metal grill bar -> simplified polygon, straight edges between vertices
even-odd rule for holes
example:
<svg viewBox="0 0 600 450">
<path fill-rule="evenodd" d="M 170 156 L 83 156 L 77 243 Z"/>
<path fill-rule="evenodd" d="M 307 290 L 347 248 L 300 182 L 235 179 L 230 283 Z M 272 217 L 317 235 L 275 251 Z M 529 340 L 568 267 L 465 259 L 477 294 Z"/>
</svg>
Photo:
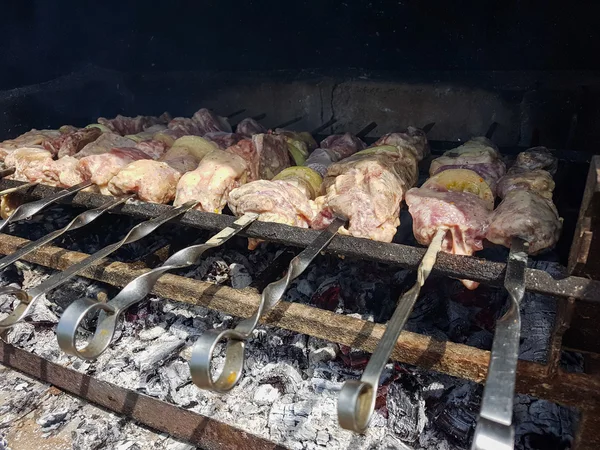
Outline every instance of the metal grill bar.
<svg viewBox="0 0 600 450">
<path fill-rule="evenodd" d="M 413 269 L 417 268 L 425 252 L 424 248 L 398 244 L 385 243 L 346 236 L 336 236 L 328 247 L 327 252 Z M 436 265 L 432 273 L 459 279 L 467 279 L 487 284 L 500 286 L 503 282 L 506 263 L 494 262 L 474 257 L 459 256 L 443 253 L 438 256 Z M 578 300 L 600 303 L 600 281 L 571 276 L 558 280 L 541 270 L 529 269 L 526 272 L 526 287 L 527 291 L 563 297 L 572 297 Z M 287 245 L 305 248 L 318 236 L 319 231 L 257 221 L 240 235 Z M 235 220 L 233 216 L 195 211 L 189 211 L 180 219 L 179 224 L 196 228 L 217 231 L 232 225 Z M 164 212 L 172 206 L 139 202 L 124 205 L 118 213 L 148 220 Z M 79 192 L 72 200 L 62 202 L 89 209 L 98 207 L 106 202 L 106 197 L 98 194 Z M 59 188 L 40 185 L 27 192 L 27 199 L 37 199 L 54 194 Z M 21 182 L 9 180 L 0 180 L 0 189 L 16 186 Z"/>
</svg>

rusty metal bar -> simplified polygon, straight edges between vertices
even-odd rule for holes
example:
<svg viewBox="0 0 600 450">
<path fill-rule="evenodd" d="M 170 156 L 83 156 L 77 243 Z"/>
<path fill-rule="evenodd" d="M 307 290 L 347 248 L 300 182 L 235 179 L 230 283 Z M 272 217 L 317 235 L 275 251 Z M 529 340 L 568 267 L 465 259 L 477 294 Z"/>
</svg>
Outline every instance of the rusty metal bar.
<svg viewBox="0 0 600 450">
<path fill-rule="evenodd" d="M 132 419 L 145 425 L 191 443 L 205 449 L 234 450 L 245 448 L 272 450 L 285 448 L 274 443 L 234 427 L 199 414 L 119 386 L 99 380 L 71 369 L 63 367 L 0 340 L 0 362 L 4 365 L 55 386 L 62 390 Z"/>
<path fill-rule="evenodd" d="M 424 248 L 392 243 L 386 243 L 346 236 L 336 236 L 328 248 L 326 252 L 378 262 L 411 269 L 416 269 L 425 252 Z M 533 292 L 562 297 L 570 297 L 589 302 L 600 303 L 600 281 L 571 276 L 556 280 L 546 272 L 529 268 L 526 272 L 526 290 Z M 491 285 L 502 285 L 506 264 L 473 257 L 461 256 L 441 253 L 432 273 L 459 279 L 467 279 Z M 251 237 L 291 246 L 306 247 L 318 236 L 318 231 L 279 224 L 257 221 L 240 234 L 247 237 Z M 190 211 L 181 218 L 179 224 L 207 230 L 217 231 L 231 225 L 236 218 L 232 216 L 194 211 Z M 159 215 L 172 206 L 139 202 L 126 204 L 117 212 L 142 219 L 147 219 Z M 106 202 L 106 197 L 98 194 L 80 192 L 69 201 L 62 202 L 89 209 L 98 207 Z M 44 185 L 40 185 L 27 191 L 26 195 L 28 199 L 37 199 L 51 195 L 59 189 Z M 0 189 L 16 186 L 21 182 L 10 180 L 0 180 Z"/>
<path fill-rule="evenodd" d="M 370 352 L 374 350 L 385 330 L 385 326 L 301 304 L 283 302 L 265 318 L 265 323 Z M 439 341 L 424 335 L 403 331 L 390 357 L 395 360 L 481 383 L 485 380 L 489 361 L 489 352 L 460 344 Z M 566 373 L 559 369 L 552 377 L 548 375 L 546 366 L 525 361 L 519 361 L 516 388 L 519 392 L 580 409 L 590 409 L 600 404 L 600 378 L 580 373 Z M 249 317 L 255 311 L 260 300 L 260 294 L 252 288 L 238 290 L 166 273 L 156 284 L 153 290 L 154 294 L 165 298 L 206 307 L 237 317 Z M 149 269 L 140 269 L 139 265 L 114 262 L 97 265 L 82 272 L 83 276 L 121 287 Z M 86 254 L 49 246 L 28 255 L 25 260 L 61 271 L 85 258 Z M 26 244 L 28 240 L 6 235 L 0 235 L 0 253 L 9 253 Z"/>
<path fill-rule="evenodd" d="M 591 161 L 577 224 L 577 228 L 573 240 L 569 257 L 568 267 L 569 273 L 579 276 L 589 277 L 596 279 L 600 279 L 600 170 L 600 156 L 594 156 Z"/>
</svg>

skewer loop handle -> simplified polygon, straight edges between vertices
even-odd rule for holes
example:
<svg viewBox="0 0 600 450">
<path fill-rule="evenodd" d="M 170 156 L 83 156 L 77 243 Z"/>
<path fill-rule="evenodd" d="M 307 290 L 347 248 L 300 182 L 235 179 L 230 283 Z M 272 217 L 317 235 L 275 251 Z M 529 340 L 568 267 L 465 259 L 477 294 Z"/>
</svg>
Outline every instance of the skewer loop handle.
<svg viewBox="0 0 600 450">
<path fill-rule="evenodd" d="M 370 383 L 357 380 L 347 380 L 344 384 L 339 394 L 338 403 L 338 420 L 341 427 L 359 433 L 364 433 L 367 429 L 372 418 L 376 400 L 377 388 Z"/>
<path fill-rule="evenodd" d="M 56 330 L 57 340 L 60 348 L 66 353 L 87 360 L 93 360 L 103 353 L 113 340 L 117 325 L 118 319 L 123 310 L 114 307 L 113 305 L 88 298 L 83 298 L 75 301 L 64 312 L 57 326 Z M 101 311 L 93 336 L 84 347 L 78 349 L 76 344 L 77 330 L 85 318 L 97 310 Z"/>
<path fill-rule="evenodd" d="M 225 330 L 210 330 L 204 333 L 196 342 L 193 348 L 192 356 L 189 362 L 192 380 L 194 384 L 203 389 L 208 389 L 220 393 L 225 393 L 229 391 L 237 384 L 241 377 L 243 371 L 245 359 L 245 346 L 247 335 L 233 329 L 227 329 Z M 226 341 L 225 362 L 223 368 L 217 378 L 213 378 L 211 371 L 211 363 L 215 355 L 216 345 L 222 341 Z"/>
<path fill-rule="evenodd" d="M 33 304 L 33 299 L 25 290 L 15 287 L 8 286 L 0 288 L 0 295 L 15 295 L 20 302 L 9 315 L 0 321 L 0 332 L 10 328 L 23 319 L 27 315 Z"/>
</svg>

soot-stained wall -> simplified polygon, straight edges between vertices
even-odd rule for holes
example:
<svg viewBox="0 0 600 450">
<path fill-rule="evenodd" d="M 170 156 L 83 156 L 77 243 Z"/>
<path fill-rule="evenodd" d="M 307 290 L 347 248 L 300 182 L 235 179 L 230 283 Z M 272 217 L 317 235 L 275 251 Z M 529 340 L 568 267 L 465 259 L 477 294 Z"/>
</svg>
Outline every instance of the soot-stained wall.
<svg viewBox="0 0 600 450">
<path fill-rule="evenodd" d="M 598 6 L 592 2 L 572 8 L 561 2 L 545 2 L 535 5 L 530 2 L 472 2 L 450 1 L 439 2 L 342 1 L 173 1 L 168 2 L 136 1 L 106 1 L 98 2 L 29 0 L 5 0 L 1 6 L 3 39 L 0 45 L 0 90 L 51 79 L 90 64 L 120 71 L 177 70 L 263 70 L 317 68 L 333 69 L 362 68 L 372 70 L 522 70 L 599 69 Z"/>
</svg>

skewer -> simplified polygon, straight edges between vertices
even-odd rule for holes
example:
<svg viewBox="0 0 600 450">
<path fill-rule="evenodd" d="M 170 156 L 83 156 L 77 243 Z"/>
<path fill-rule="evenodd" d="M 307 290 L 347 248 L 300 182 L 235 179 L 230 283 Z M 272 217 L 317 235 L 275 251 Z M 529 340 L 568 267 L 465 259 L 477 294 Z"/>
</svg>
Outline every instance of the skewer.
<svg viewBox="0 0 600 450">
<path fill-rule="evenodd" d="M 348 380 L 343 385 L 338 398 L 338 420 L 341 427 L 353 431 L 362 433 L 367 429 L 373 414 L 380 378 L 383 370 L 389 359 L 393 349 L 419 295 L 421 289 L 429 275 L 436 261 L 437 255 L 441 249 L 442 241 L 447 230 L 438 229 L 417 270 L 417 281 L 406 293 L 402 295 L 381 339 L 370 359 L 360 380 Z"/>
<path fill-rule="evenodd" d="M 361 130 L 356 134 L 356 136 L 362 139 L 363 138 L 369 133 L 377 127 L 377 123 L 376 122 L 372 122 L 367 125 Z"/>
<path fill-rule="evenodd" d="M 253 119 L 257 121 L 259 121 L 265 118 L 267 115 L 266 113 L 262 113 L 251 117 Z"/>
<path fill-rule="evenodd" d="M 135 242 L 145 237 L 151 233 L 157 228 L 167 222 L 183 214 L 198 204 L 195 200 L 174 208 L 171 208 L 164 213 L 154 218 L 141 223 L 132 228 L 124 238 L 117 242 L 107 246 L 76 264 L 71 266 L 62 272 L 56 273 L 28 292 L 24 290 L 8 286 L 0 289 L 0 295 L 4 295 L 11 294 L 16 296 L 20 301 L 13 312 L 0 322 L 0 331 L 10 328 L 23 319 L 28 313 L 35 302 L 43 295 L 62 284 L 83 270 L 95 264 L 124 245 Z"/>
<path fill-rule="evenodd" d="M 40 182 L 28 182 L 12 188 L 8 188 L 4 190 L 0 191 L 0 197 L 13 193 L 25 190 L 29 188 L 37 186 Z"/>
<path fill-rule="evenodd" d="M 46 244 L 56 239 L 67 232 L 75 230 L 87 225 L 111 209 L 119 205 L 124 203 L 134 195 L 120 198 L 114 198 L 97 208 L 85 211 L 77 216 L 67 225 L 61 229 L 52 232 L 42 237 L 36 241 L 31 242 L 15 252 L 0 259 L 0 270 L 1 270 L 30 253 L 36 250 Z"/>
<path fill-rule="evenodd" d="M 513 449 L 515 432 L 512 425 L 513 405 L 521 326 L 520 307 L 525 291 L 525 270 L 527 266 L 527 249 L 529 244 L 520 238 L 512 238 L 510 252 L 507 264 L 504 286 L 508 292 L 511 302 L 508 311 L 497 321 L 496 326 L 487 378 L 484 389 L 481 407 L 471 449 L 476 450 Z"/>
<path fill-rule="evenodd" d="M 313 135 L 319 134 L 322 131 L 331 126 L 337 122 L 337 119 L 336 119 L 332 117 L 332 118 L 318 127 L 312 131 L 311 132 L 312 136 Z"/>
<path fill-rule="evenodd" d="M 15 209 L 13 213 L 8 218 L 0 223 L 0 233 L 8 224 L 22 220 L 27 219 L 36 214 L 45 208 L 61 199 L 84 189 L 92 185 L 92 183 L 88 181 L 74 186 L 68 189 L 62 190 L 46 198 L 24 204 Z M 28 184 L 18 186 L 21 189 Z M 3 195 L 4 190 L 0 195 Z"/>
<path fill-rule="evenodd" d="M 139 276 L 126 285 L 116 297 L 106 303 L 88 298 L 82 298 L 69 305 L 63 313 L 56 330 L 57 338 L 60 348 L 66 353 L 88 360 L 95 359 L 106 350 L 113 340 L 119 318 L 125 310 L 144 299 L 151 292 L 154 285 L 165 272 L 190 266 L 196 264 L 203 253 L 207 250 L 220 246 L 255 221 L 259 214 L 248 213 L 234 221 L 234 227 L 226 227 L 203 244 L 190 246 L 175 253 L 161 265 Z M 76 343 L 77 331 L 81 323 L 87 315 L 97 310 L 102 312 L 98 319 L 94 335 L 85 347 L 78 349 Z"/>
<path fill-rule="evenodd" d="M 284 128 L 296 123 L 302 120 L 304 118 L 301 116 L 289 120 L 278 125 L 272 128 L 275 129 L 280 128 Z"/>
<path fill-rule="evenodd" d="M 246 110 L 247 109 L 242 109 L 231 113 L 226 116 L 229 120 L 230 119 L 245 112 Z"/>
<path fill-rule="evenodd" d="M 252 317 L 243 320 L 233 329 L 207 331 L 197 340 L 192 349 L 192 355 L 189 363 L 192 380 L 198 387 L 222 393 L 229 391 L 237 384 L 241 377 L 243 371 L 245 356 L 245 343 L 252 335 L 260 320 L 270 312 L 280 301 L 292 280 L 301 275 L 320 252 L 324 250 L 336 234 L 339 228 L 345 224 L 346 219 L 336 218 L 327 228 L 321 232 L 314 241 L 290 262 L 286 276 L 268 285 L 263 291 L 258 309 Z M 226 341 L 226 355 L 223 369 L 215 381 L 211 372 L 211 364 L 216 346 L 220 341 Z"/>
<path fill-rule="evenodd" d="M 486 138 L 491 139 L 493 136 L 497 128 L 498 124 L 497 122 L 493 122 L 489 127 L 485 135 Z"/>
<path fill-rule="evenodd" d="M 433 122 L 426 125 L 421 129 L 427 134 L 432 130 L 436 123 L 437 122 Z"/>
</svg>

